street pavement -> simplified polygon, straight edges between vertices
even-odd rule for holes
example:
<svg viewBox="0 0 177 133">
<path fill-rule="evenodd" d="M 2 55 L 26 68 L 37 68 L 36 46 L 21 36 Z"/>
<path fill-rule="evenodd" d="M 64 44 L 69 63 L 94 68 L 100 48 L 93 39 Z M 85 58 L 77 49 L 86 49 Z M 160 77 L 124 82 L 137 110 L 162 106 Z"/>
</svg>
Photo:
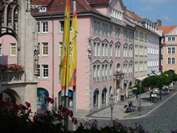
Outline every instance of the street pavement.
<svg viewBox="0 0 177 133">
<path fill-rule="evenodd" d="M 146 116 L 151 113 L 163 104 L 177 93 L 176 91 L 177 89 L 177 82 L 170 91 L 171 92 L 163 92 L 162 95 L 162 100 L 158 99 L 158 101 L 154 103 L 150 101 L 150 91 L 144 92 L 146 93 L 141 94 L 141 112 L 140 112 L 137 110 L 133 111 L 135 112 L 124 113 L 124 105 L 127 105 L 129 100 L 133 101 L 133 105 L 136 106 L 136 98 L 135 96 L 131 98 L 128 99 L 128 98 L 123 101 L 118 101 L 115 105 L 113 109 L 113 120 L 119 120 L 134 119 L 141 118 Z M 81 119 L 91 120 L 92 119 L 99 119 L 110 120 L 111 114 L 111 112 L 110 107 L 106 107 L 108 108 L 102 109 L 100 110 L 87 115 L 85 114 L 80 114 L 82 113 L 76 114 L 76 118 Z M 139 102 L 138 105 L 139 107 Z"/>
<path fill-rule="evenodd" d="M 131 99 L 125 99 L 125 101 L 119 101 L 114 107 L 113 115 L 113 119 L 127 126 L 128 127 L 134 127 L 136 123 L 141 124 L 145 129 L 149 133 L 158 133 L 156 132 L 163 133 L 171 133 L 172 129 L 173 131 L 177 129 L 177 100 L 177 83 L 175 83 L 174 87 L 169 91 L 171 92 L 163 92 L 162 95 L 162 100 L 158 100 L 157 103 L 152 103 L 150 100 L 150 91 L 146 92 L 141 95 L 141 112 L 135 110 L 135 112 L 131 113 L 124 113 L 124 105 L 128 103 L 129 100 L 133 100 L 134 101 L 134 105 L 136 105 L 136 97 L 130 98 Z M 78 118 L 78 123 L 76 126 L 76 128 L 82 123 L 85 127 L 87 122 L 93 122 L 93 120 L 97 120 L 98 124 L 98 128 L 108 126 L 110 126 L 111 115 L 111 111 L 109 106 L 107 108 L 99 110 L 99 111 L 89 114 L 77 113 L 76 116 L 77 120 Z M 69 130 L 73 131 L 73 125 L 70 121 L 69 124 Z"/>
</svg>

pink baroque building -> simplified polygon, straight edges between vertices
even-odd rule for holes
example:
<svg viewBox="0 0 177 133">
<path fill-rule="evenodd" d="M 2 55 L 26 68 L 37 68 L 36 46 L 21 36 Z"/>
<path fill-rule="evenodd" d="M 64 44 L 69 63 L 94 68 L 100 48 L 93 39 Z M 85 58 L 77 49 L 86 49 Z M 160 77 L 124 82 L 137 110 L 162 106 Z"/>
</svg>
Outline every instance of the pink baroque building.
<svg viewBox="0 0 177 133">
<path fill-rule="evenodd" d="M 134 58 L 133 60 L 134 54 L 133 50 L 134 46 L 134 33 L 135 27 L 127 22 L 124 18 L 125 9 L 122 0 L 104 0 L 100 1 L 90 0 L 76 0 L 76 5 L 78 20 L 78 30 L 79 32 L 77 38 L 77 75 L 76 98 L 76 102 L 77 112 L 84 111 L 87 113 L 92 112 L 105 107 L 109 105 L 109 98 L 111 93 L 115 96 L 116 101 L 123 100 L 127 97 L 129 93 L 128 89 L 132 85 L 134 74 L 133 76 L 134 70 L 133 66 Z M 64 20 L 65 0 L 31 0 L 32 5 L 40 5 L 42 6 L 40 10 L 32 10 L 31 13 L 37 22 L 38 38 L 39 55 L 38 72 L 38 81 L 36 93 L 37 93 L 37 100 L 38 112 L 39 112 L 47 108 L 51 108 L 56 109 L 58 105 L 62 104 L 63 100 L 61 96 L 61 87 L 59 77 L 59 69 L 62 43 Z M 8 36 L 6 36 L 0 39 L 1 44 L 0 47 L 0 63 L 16 63 L 16 55 L 17 47 L 15 39 Z M 53 106 L 49 106 L 45 99 L 47 96 L 54 98 L 56 102 Z M 72 88 L 69 92 L 69 107 L 72 107 L 73 93 L 72 95 Z M 71 14 L 71 22 L 72 20 L 72 0 L 70 0 Z"/>
</svg>

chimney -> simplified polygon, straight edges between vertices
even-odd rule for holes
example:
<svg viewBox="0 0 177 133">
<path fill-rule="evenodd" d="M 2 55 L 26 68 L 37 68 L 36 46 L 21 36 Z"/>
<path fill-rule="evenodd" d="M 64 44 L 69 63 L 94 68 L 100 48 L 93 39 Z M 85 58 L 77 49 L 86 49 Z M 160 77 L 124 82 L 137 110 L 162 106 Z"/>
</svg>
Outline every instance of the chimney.
<svg viewBox="0 0 177 133">
<path fill-rule="evenodd" d="M 157 21 L 157 30 L 161 25 L 161 20 L 159 18 Z"/>
</svg>

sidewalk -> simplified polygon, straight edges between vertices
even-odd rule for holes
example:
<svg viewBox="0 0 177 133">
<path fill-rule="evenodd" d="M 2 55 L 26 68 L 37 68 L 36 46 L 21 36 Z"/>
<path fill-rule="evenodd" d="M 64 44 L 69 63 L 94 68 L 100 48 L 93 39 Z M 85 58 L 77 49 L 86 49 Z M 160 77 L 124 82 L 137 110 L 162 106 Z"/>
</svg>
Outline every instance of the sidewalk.
<svg viewBox="0 0 177 133">
<path fill-rule="evenodd" d="M 134 101 L 133 105 L 136 106 L 136 97 L 135 97 L 129 99 L 125 99 L 125 101 L 117 101 L 119 102 L 115 104 L 113 111 L 113 119 L 123 120 L 124 119 L 134 119 L 146 116 L 147 115 L 154 111 L 155 111 L 155 109 L 162 105 L 164 103 L 169 99 L 174 96 L 177 92 L 177 84 L 175 84 L 173 88 L 174 89 L 171 89 L 169 93 L 167 92 L 165 93 L 164 91 L 162 94 L 162 100 L 158 100 L 158 102 L 156 103 L 152 103 L 150 100 L 150 92 L 148 91 L 142 94 L 141 95 L 141 112 L 135 110 L 133 113 L 129 112 L 130 113 L 124 113 L 124 105 L 128 104 L 128 101 L 132 100 L 133 101 Z M 89 115 L 84 116 L 84 114 L 77 114 L 78 119 L 79 118 L 96 119 L 107 119 L 109 120 L 111 116 L 111 112 L 110 107 L 105 108 L 97 112 L 89 114 Z M 139 107 L 139 102 L 138 105 Z"/>
</svg>

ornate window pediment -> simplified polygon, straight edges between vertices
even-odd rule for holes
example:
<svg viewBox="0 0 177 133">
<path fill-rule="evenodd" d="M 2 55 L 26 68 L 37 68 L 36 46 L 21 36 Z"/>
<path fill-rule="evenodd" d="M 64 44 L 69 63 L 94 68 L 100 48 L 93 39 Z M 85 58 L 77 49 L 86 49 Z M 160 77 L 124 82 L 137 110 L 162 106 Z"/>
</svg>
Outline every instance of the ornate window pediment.
<svg viewBox="0 0 177 133">
<path fill-rule="evenodd" d="M 101 41 L 97 36 L 94 40 L 93 38 L 93 42 L 101 42 Z"/>
<path fill-rule="evenodd" d="M 94 65 L 98 65 L 102 63 L 98 60 L 97 60 L 92 64 Z"/>
<path fill-rule="evenodd" d="M 110 63 L 106 60 L 105 60 L 101 63 L 104 64 L 108 64 Z"/>
<path fill-rule="evenodd" d="M 105 38 L 102 42 L 102 43 L 107 44 L 109 44 L 109 41 L 106 39 Z"/>
</svg>

